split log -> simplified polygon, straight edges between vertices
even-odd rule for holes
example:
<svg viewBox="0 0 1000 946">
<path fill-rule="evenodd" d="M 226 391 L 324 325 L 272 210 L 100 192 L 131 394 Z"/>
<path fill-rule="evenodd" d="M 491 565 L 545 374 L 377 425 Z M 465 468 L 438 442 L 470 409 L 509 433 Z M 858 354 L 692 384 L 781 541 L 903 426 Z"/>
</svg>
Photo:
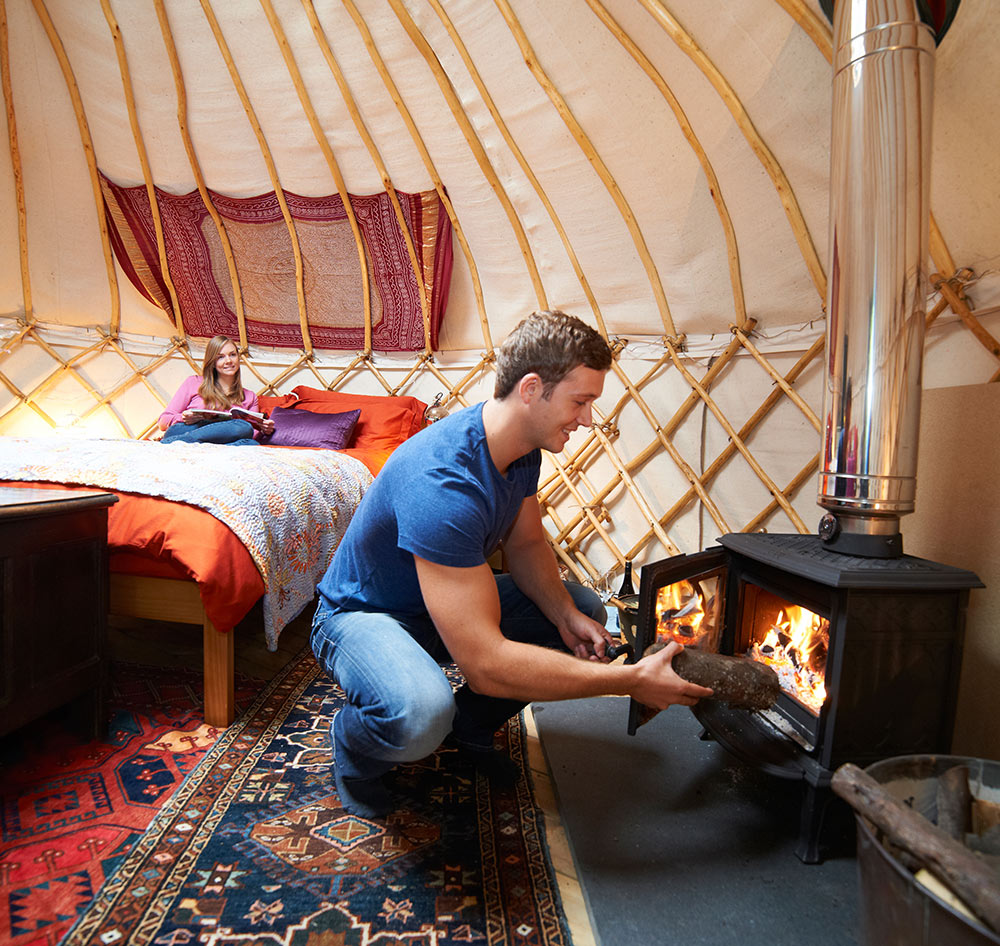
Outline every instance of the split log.
<svg viewBox="0 0 1000 946">
<path fill-rule="evenodd" d="M 873 778 L 853 764 L 848 763 L 839 767 L 832 777 L 831 788 L 862 816 L 887 835 L 891 842 L 914 856 L 976 914 L 979 919 L 994 931 L 1000 932 L 1000 882 L 986 863 L 927 819 L 895 798 Z"/>
<path fill-rule="evenodd" d="M 969 770 L 967 765 L 957 765 L 947 770 L 938 777 L 936 790 L 937 812 L 937 826 L 955 840 L 963 841 L 971 825 L 972 796 L 969 786 Z"/>
</svg>

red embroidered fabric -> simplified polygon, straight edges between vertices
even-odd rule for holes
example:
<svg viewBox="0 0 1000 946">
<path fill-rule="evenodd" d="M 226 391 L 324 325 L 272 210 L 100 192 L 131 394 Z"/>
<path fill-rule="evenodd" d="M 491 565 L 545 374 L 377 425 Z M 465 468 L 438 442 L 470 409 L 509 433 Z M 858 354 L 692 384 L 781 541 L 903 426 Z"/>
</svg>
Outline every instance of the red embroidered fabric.
<svg viewBox="0 0 1000 946">
<path fill-rule="evenodd" d="M 291 238 L 275 192 L 247 198 L 234 198 L 210 192 L 213 207 L 222 219 L 235 261 L 249 343 L 279 347 L 302 347 L 295 262 Z M 365 312 L 357 245 L 340 196 L 305 197 L 285 191 L 284 196 L 293 219 L 303 261 L 303 283 L 310 338 L 315 349 L 363 349 Z M 157 202 L 164 234 L 167 263 L 186 333 L 199 338 L 223 334 L 238 338 L 235 293 L 220 234 L 198 191 L 175 196 L 157 188 Z M 373 350 L 400 351 L 424 349 L 425 341 L 420 295 L 409 253 L 387 192 L 349 198 L 362 236 L 370 276 Z M 145 186 L 123 187 L 100 175 L 112 245 L 121 266 L 139 292 L 174 318 L 170 296 L 161 270 L 152 215 Z M 429 298 L 431 349 L 435 349 L 452 276 L 452 224 L 436 191 L 411 194 L 397 192 Z"/>
</svg>

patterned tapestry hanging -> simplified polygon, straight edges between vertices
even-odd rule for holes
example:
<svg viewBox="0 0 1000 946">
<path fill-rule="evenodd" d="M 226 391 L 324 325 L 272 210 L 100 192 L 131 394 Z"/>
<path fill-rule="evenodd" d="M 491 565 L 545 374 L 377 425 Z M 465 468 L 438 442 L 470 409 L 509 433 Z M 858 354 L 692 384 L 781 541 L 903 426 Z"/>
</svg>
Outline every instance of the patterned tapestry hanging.
<svg viewBox="0 0 1000 946">
<path fill-rule="evenodd" d="M 238 280 L 232 280 L 222 237 L 198 191 L 175 196 L 157 188 L 157 206 L 162 224 L 168 271 L 186 334 L 202 338 L 220 334 L 239 338 L 236 293 L 240 292 L 249 344 L 301 349 L 304 345 L 293 241 L 274 191 L 245 199 L 209 192 L 214 209 L 223 222 Z M 451 222 L 436 191 L 411 194 L 396 192 L 413 244 L 427 299 L 429 326 L 425 335 L 421 295 L 406 242 L 388 193 L 351 197 L 351 206 L 361 234 L 369 274 L 372 350 L 384 351 L 434 350 L 449 288 L 452 265 Z M 304 197 L 285 191 L 284 198 L 292 219 L 302 259 L 302 293 L 311 345 L 320 349 L 362 350 L 365 339 L 365 306 L 357 244 L 340 196 Z M 154 223 L 145 186 L 119 186 L 101 174 L 110 237 L 119 264 L 140 293 L 175 319 L 174 306 L 160 263 Z"/>
</svg>

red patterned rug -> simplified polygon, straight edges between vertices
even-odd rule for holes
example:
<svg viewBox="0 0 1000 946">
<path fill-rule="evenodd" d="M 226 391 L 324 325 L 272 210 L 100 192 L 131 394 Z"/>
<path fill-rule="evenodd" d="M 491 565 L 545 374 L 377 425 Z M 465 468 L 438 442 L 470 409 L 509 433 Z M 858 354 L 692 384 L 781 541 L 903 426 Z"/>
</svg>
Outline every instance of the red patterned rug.
<svg viewBox="0 0 1000 946">
<path fill-rule="evenodd" d="M 263 692 L 251 708 L 216 741 L 127 854 L 63 942 L 68 946 L 107 944 L 262 943 L 285 946 L 447 946 L 474 942 L 489 946 L 568 946 L 570 940 L 545 842 L 543 817 L 534 800 L 521 719 L 515 718 L 497 737 L 522 770 L 514 787 L 494 787 L 445 748 L 418 763 L 398 768 L 394 788 L 403 801 L 386 819 L 369 820 L 350 815 L 340 807 L 331 772 L 328 725 L 344 698 L 338 688 L 321 674 L 311 654 L 305 650 Z"/>
<path fill-rule="evenodd" d="M 108 735 L 104 741 L 83 742 L 66 713 L 54 713 L 0 740 L 0 943 L 11 946 L 55 946 L 150 824 L 153 818 L 222 732 L 202 723 L 202 680 L 200 672 L 112 663 L 110 677 Z M 237 674 L 237 707 L 246 707 L 264 684 Z"/>
</svg>

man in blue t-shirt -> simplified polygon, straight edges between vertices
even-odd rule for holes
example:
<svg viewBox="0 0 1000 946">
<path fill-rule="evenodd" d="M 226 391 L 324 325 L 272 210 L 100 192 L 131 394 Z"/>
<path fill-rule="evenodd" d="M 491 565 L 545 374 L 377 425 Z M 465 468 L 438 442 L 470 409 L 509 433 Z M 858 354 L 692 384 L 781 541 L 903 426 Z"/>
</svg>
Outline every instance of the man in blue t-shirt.
<svg viewBox="0 0 1000 946">
<path fill-rule="evenodd" d="M 494 397 L 429 426 L 396 449 L 367 491 L 321 583 L 310 643 L 319 662 L 346 693 L 346 703 L 333 720 L 334 775 L 343 808 L 361 816 L 378 817 L 392 809 L 392 798 L 382 777 L 397 764 L 427 757 L 446 739 L 493 772 L 502 771 L 492 747 L 495 732 L 529 701 L 569 699 L 600 695 L 629 695 L 658 710 L 673 703 L 691 705 L 712 691 L 680 679 L 670 667 L 676 643 L 634 665 L 610 664 L 606 657 L 605 607 L 593 590 L 561 580 L 554 554 L 546 539 L 536 495 L 542 449 L 560 452 L 576 427 L 592 425 L 592 404 L 600 394 L 613 356 L 603 337 L 578 319 L 557 311 L 536 313 L 521 322 L 498 350 Z M 454 693 L 440 665 L 454 661 L 465 676 L 466 684 Z M 510 573 L 495 576 L 487 561 L 502 541 Z"/>
</svg>

